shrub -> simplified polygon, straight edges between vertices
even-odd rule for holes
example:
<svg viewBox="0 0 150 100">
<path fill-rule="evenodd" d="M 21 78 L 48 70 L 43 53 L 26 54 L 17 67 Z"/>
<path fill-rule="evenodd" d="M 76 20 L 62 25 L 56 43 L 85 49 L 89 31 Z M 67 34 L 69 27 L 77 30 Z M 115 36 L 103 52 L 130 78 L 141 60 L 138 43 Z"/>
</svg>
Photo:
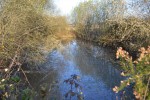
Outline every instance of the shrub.
<svg viewBox="0 0 150 100">
<path fill-rule="evenodd" d="M 128 78 L 125 80 L 121 81 L 121 86 L 118 88 L 116 85 L 113 89 L 113 91 L 117 92 L 121 90 L 125 87 L 130 85 L 130 84 L 134 83 L 134 90 L 133 94 L 134 94 L 136 99 L 145 100 L 147 99 L 148 100 L 150 99 L 150 47 L 149 45 L 147 49 L 146 49 L 142 47 L 143 48 L 139 49 L 140 53 L 139 58 L 136 60 L 134 62 L 131 56 L 129 56 L 128 52 L 127 52 L 120 47 L 117 52 L 116 55 L 117 58 L 120 58 L 120 63 L 124 71 L 120 74 L 123 76 L 125 76 Z"/>
<path fill-rule="evenodd" d="M 114 47 L 121 46 L 122 46 L 127 49 L 128 47 L 131 50 L 137 50 L 139 48 L 144 46 L 145 47 L 149 45 L 150 43 L 150 23 L 148 23 L 145 21 L 144 20 L 132 17 L 129 18 L 128 18 L 118 21 L 112 20 L 108 20 L 106 23 L 107 30 L 104 33 L 100 38 L 99 36 L 99 42 L 105 45 L 116 46 Z"/>
<path fill-rule="evenodd" d="M 3 0 L 0 3 L 0 54 L 0 99 L 10 99 L 11 97 L 15 97 L 14 100 L 15 100 L 19 97 L 22 97 L 22 99 L 28 99 L 32 96 L 31 94 L 32 90 L 28 80 L 22 68 L 23 64 L 27 65 L 31 65 L 28 67 L 36 69 L 32 66 L 35 66 L 40 63 L 44 60 L 44 55 L 42 49 L 46 43 L 44 41 L 50 39 L 48 43 L 53 45 L 53 46 L 49 48 L 53 49 L 54 45 L 55 39 L 53 39 L 55 32 L 59 32 L 65 28 L 66 22 L 65 18 L 61 16 L 57 17 L 53 15 L 49 15 L 45 14 L 45 7 L 48 1 L 49 0 Z M 13 88 L 12 91 L 7 88 Z M 25 96 L 29 94 L 29 97 Z M 26 89 L 27 87 L 31 89 Z"/>
</svg>

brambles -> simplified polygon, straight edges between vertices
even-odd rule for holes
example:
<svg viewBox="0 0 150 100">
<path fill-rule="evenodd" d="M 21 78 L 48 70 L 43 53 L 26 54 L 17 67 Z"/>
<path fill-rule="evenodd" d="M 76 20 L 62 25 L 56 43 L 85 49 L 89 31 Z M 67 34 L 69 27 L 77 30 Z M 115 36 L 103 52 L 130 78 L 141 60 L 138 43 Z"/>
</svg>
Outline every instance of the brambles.
<svg viewBox="0 0 150 100">
<path fill-rule="evenodd" d="M 83 100 L 84 99 L 83 96 L 82 88 L 80 84 L 79 83 L 80 77 L 78 75 L 74 74 L 75 75 L 71 75 L 71 78 L 64 80 L 65 83 L 70 85 L 71 86 L 69 91 L 65 94 L 65 98 L 66 98 L 70 97 L 70 100 L 71 100 L 72 97 L 77 96 L 78 100 Z M 75 88 L 75 89 L 74 90 L 74 88 Z"/>
<path fill-rule="evenodd" d="M 127 77 L 127 79 L 122 81 L 121 82 L 121 86 L 118 88 L 116 85 L 113 89 L 113 91 L 117 93 L 119 91 L 123 89 L 125 88 L 123 87 L 129 86 L 129 85 L 134 83 L 134 89 L 133 87 L 134 91 L 133 94 L 134 94 L 136 99 L 145 100 L 150 98 L 150 87 L 149 89 L 150 85 L 150 47 L 149 45 L 147 49 L 146 49 L 143 47 L 140 49 L 139 50 L 140 53 L 138 58 L 136 59 L 138 60 L 133 61 L 132 57 L 129 56 L 128 52 L 127 52 L 120 47 L 118 49 L 116 54 L 116 58 L 119 58 L 120 60 L 121 67 L 124 69 L 124 72 L 121 72 L 121 75 Z"/>
</svg>

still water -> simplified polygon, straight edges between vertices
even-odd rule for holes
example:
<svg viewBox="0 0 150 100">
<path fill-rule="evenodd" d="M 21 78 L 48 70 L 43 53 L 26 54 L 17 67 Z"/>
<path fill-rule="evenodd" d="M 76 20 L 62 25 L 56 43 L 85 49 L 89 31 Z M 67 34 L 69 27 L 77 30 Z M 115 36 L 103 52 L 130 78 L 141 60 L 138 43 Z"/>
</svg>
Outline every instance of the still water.
<svg viewBox="0 0 150 100">
<path fill-rule="evenodd" d="M 47 73 L 43 75 L 35 75 L 34 77 L 30 78 L 31 84 L 33 84 L 36 90 L 40 93 L 40 89 L 45 86 L 46 88 L 46 92 L 44 96 L 45 96 L 43 100 L 70 100 L 68 97 L 68 99 L 64 97 L 65 93 L 69 90 L 70 90 L 70 85 L 64 83 L 64 80 L 70 78 L 71 74 L 76 74 L 80 76 L 80 86 L 82 86 L 82 96 L 84 96 L 84 100 L 116 100 L 116 98 L 120 98 L 121 94 L 117 94 L 112 91 L 112 88 L 117 85 L 117 87 L 120 83 L 120 81 L 124 79 L 120 74 L 119 66 L 113 62 L 115 62 L 115 52 L 110 49 L 97 46 L 91 43 L 85 42 L 78 40 L 74 40 L 69 43 L 63 45 L 49 54 L 46 61 L 43 65 L 42 67 L 47 70 Z M 37 100 L 37 99 L 42 100 L 42 96 L 41 98 L 38 94 L 35 98 Z M 77 96 L 73 96 L 71 100 L 77 100 Z"/>
</svg>

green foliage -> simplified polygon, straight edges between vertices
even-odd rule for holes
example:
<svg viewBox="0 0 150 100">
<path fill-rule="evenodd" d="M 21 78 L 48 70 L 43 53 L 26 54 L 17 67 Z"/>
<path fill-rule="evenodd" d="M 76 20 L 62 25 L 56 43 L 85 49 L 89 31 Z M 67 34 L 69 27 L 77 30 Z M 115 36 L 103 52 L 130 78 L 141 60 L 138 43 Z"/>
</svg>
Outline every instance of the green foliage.
<svg viewBox="0 0 150 100">
<path fill-rule="evenodd" d="M 22 100 L 33 100 L 33 91 L 31 89 L 27 88 L 23 90 L 22 93 Z"/>
<path fill-rule="evenodd" d="M 33 95 L 34 97 L 35 93 L 31 88 L 30 90 L 27 86 L 23 85 L 23 81 L 18 77 L 11 77 L 11 79 L 9 80 L 4 81 L 6 82 L 1 83 L 0 88 L 0 99 L 6 100 L 10 99 L 8 100 L 13 99 L 17 100 L 16 99 L 21 97 L 22 100 L 33 100 Z"/>
<path fill-rule="evenodd" d="M 13 76 L 15 77 L 11 77 L 10 80 L 11 81 L 15 82 L 16 83 L 20 81 L 20 77 L 18 76 Z"/>
<path fill-rule="evenodd" d="M 121 81 L 121 85 L 118 90 L 114 88 L 113 90 L 116 92 L 116 91 L 124 89 L 124 87 L 129 86 L 129 85 L 134 83 L 134 90 L 133 94 L 135 95 L 136 99 L 145 100 L 147 99 L 145 98 L 150 98 L 150 87 L 149 89 L 150 81 L 150 45 L 147 49 L 143 48 L 142 47 L 139 51 L 141 52 L 139 58 L 133 62 L 132 57 L 130 57 L 126 51 L 122 50 L 122 48 L 119 48 L 116 54 L 118 59 L 119 57 L 120 59 L 120 63 L 122 67 L 124 70 L 125 71 L 120 74 L 129 78 L 125 79 L 127 80 Z"/>
</svg>

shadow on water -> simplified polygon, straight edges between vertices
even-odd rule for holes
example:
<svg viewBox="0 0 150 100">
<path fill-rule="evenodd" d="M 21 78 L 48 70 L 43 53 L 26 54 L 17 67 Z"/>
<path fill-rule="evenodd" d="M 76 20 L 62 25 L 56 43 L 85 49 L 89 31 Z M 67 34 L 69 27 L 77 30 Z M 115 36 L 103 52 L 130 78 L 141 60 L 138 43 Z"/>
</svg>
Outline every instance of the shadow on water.
<svg viewBox="0 0 150 100">
<path fill-rule="evenodd" d="M 53 68 L 53 71 L 48 73 L 48 75 L 43 80 L 43 77 L 39 76 L 38 75 L 39 83 L 38 80 L 36 85 L 35 81 L 36 77 L 30 79 L 33 84 L 35 85 L 38 92 L 41 87 L 39 86 L 46 82 L 48 85 L 48 91 L 46 96 L 46 100 L 65 100 L 64 95 L 69 89 L 70 88 L 68 85 L 64 84 L 64 80 L 69 78 L 71 74 L 76 74 L 80 76 L 81 77 L 81 81 L 80 82 L 83 88 L 83 92 L 85 100 L 116 100 L 116 96 L 120 96 L 119 95 L 114 93 L 112 90 L 113 87 L 120 84 L 120 81 L 124 79 L 121 75 L 120 77 L 120 72 L 117 65 L 113 63 L 112 62 L 114 58 L 114 52 L 111 50 L 101 47 L 96 46 L 90 43 L 85 42 L 77 40 L 76 40 L 64 45 L 56 50 L 49 54 L 47 60 L 43 66 L 50 67 L 50 69 Z M 38 96 L 35 98 L 40 100 Z M 72 100 L 76 100 L 75 96 Z M 57 83 L 55 84 L 52 86 L 53 83 Z"/>
</svg>

